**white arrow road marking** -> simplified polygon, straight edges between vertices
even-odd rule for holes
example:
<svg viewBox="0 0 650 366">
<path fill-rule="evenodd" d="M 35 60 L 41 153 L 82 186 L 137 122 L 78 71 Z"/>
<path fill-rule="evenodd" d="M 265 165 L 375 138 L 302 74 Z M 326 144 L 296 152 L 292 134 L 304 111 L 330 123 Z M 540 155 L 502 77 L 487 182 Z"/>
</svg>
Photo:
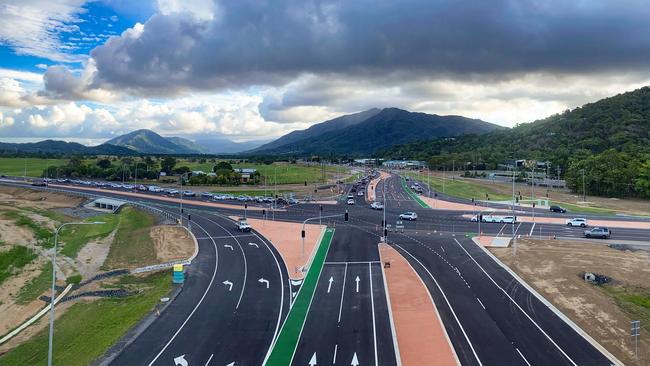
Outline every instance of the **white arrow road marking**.
<svg viewBox="0 0 650 366">
<path fill-rule="evenodd" d="M 231 291 L 233 286 L 233 283 L 227 280 L 223 282 L 223 284 L 229 286 L 229 291 Z"/>
<path fill-rule="evenodd" d="M 332 276 L 331 276 L 329 280 L 328 289 L 327 288 L 327 293 L 330 293 L 331 287 L 334 280 Z"/>
<path fill-rule="evenodd" d="M 235 364 L 235 362 L 233 362 L 227 365 L 225 366 L 234 366 Z"/>
<path fill-rule="evenodd" d="M 256 246 L 254 247 L 259 248 L 258 244 L 250 242 L 247 244 L 250 246 Z"/>
<path fill-rule="evenodd" d="M 310 366 L 315 366 L 317 363 L 316 357 L 316 353 L 314 353 L 310 360 L 308 364 Z"/>
<path fill-rule="evenodd" d="M 355 352 L 353 356 L 353 358 L 351 362 L 351 365 L 354 366 L 358 366 L 359 364 L 359 363 L 356 352 Z"/>
<path fill-rule="evenodd" d="M 265 283 L 266 285 L 267 290 L 269 287 L 269 281 L 263 278 L 261 278 L 258 281 L 261 283 Z"/>
<path fill-rule="evenodd" d="M 356 291 L 358 294 L 359 290 L 359 284 L 360 280 L 359 276 L 356 276 L 355 283 L 356 281 Z"/>
<path fill-rule="evenodd" d="M 188 364 L 187 360 L 184 359 L 185 355 L 182 355 L 175 358 L 174 357 L 174 362 L 176 366 L 188 366 Z"/>
<path fill-rule="evenodd" d="M 232 245 L 225 245 L 223 246 L 230 249 L 230 250 L 234 250 Z"/>
</svg>

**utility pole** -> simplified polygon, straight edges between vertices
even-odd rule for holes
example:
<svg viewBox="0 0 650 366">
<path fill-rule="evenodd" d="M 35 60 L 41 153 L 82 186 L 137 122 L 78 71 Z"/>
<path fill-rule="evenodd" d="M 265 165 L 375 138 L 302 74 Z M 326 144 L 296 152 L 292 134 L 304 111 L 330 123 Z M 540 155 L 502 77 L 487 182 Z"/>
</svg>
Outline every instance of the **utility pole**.
<svg viewBox="0 0 650 366">
<path fill-rule="evenodd" d="M 516 248 L 515 227 L 515 174 L 515 164 L 517 164 L 513 162 L 512 173 L 513 171 L 512 178 L 512 214 L 513 218 L 512 227 L 512 238 L 513 252 L 513 256 L 516 256 Z"/>
<path fill-rule="evenodd" d="M 582 174 L 583 192 L 583 202 L 586 202 L 586 192 L 585 175 L 585 169 L 581 169 Z"/>
<path fill-rule="evenodd" d="M 535 208 L 534 195 L 535 175 L 535 168 L 533 164 L 532 168 L 531 183 L 531 198 L 532 212 L 532 216 L 533 224 L 535 221 Z"/>
</svg>

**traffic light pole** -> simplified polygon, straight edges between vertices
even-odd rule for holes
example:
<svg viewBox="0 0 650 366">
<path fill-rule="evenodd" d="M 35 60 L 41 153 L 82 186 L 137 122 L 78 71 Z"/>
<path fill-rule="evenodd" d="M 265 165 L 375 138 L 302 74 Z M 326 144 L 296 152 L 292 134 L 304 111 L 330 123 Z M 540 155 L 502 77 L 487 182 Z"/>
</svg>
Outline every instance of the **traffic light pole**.
<svg viewBox="0 0 650 366">
<path fill-rule="evenodd" d="M 301 258 L 304 258 L 304 242 L 306 234 L 305 229 L 306 224 L 308 221 L 315 220 L 321 220 L 325 218 L 332 218 L 344 216 L 345 221 L 348 221 L 348 211 L 346 210 L 347 211 L 343 214 L 338 214 L 325 216 L 321 216 L 309 218 L 303 221 L 301 233 Z"/>
</svg>

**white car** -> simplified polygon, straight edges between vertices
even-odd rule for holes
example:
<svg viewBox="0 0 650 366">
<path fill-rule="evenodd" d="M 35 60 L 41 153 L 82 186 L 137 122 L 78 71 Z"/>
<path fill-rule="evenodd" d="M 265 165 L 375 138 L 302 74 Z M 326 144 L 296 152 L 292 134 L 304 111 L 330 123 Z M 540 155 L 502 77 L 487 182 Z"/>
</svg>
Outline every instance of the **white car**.
<svg viewBox="0 0 650 366">
<path fill-rule="evenodd" d="M 377 210 L 383 210 L 384 207 L 382 203 L 378 202 L 373 202 L 370 206 L 372 209 Z"/>
<path fill-rule="evenodd" d="M 168 195 L 175 195 L 179 193 L 179 191 L 175 189 L 169 189 L 167 192 Z"/>
<path fill-rule="evenodd" d="M 348 199 L 347 202 L 348 205 L 355 205 L 355 203 L 354 199 Z"/>
<path fill-rule="evenodd" d="M 190 197 L 195 197 L 196 195 L 193 191 L 185 190 L 187 191 L 183 191 L 183 196 Z"/>
<path fill-rule="evenodd" d="M 414 212 L 407 212 L 399 215 L 399 218 L 403 220 L 407 220 L 412 221 L 417 220 L 418 215 Z"/>
<path fill-rule="evenodd" d="M 586 227 L 588 226 L 587 219 L 585 218 L 573 218 L 567 221 L 567 226 L 574 227 L 572 226 Z"/>
<path fill-rule="evenodd" d="M 516 220 L 517 220 L 516 216 L 502 216 L 504 217 L 500 217 L 499 223 L 508 223 L 513 224 L 517 222 Z"/>
</svg>

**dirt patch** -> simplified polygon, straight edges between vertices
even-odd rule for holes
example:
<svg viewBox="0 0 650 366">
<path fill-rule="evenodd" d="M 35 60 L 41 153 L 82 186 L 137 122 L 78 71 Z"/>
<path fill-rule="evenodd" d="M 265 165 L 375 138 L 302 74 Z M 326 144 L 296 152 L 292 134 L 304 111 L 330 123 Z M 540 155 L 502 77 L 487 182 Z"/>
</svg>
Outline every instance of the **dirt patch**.
<svg viewBox="0 0 650 366">
<path fill-rule="evenodd" d="M 380 243 L 379 248 L 382 263 L 390 262 L 391 266 L 384 269 L 399 349 L 402 365 L 406 366 L 435 365 L 459 365 L 456 355 L 447 337 L 445 330 L 426 287 L 406 260 L 394 248 Z"/>
<path fill-rule="evenodd" d="M 20 289 L 40 274 L 42 266 L 45 261 L 45 258 L 38 258 L 24 267 L 20 271 L 5 281 L 0 288 L 0 302 L 1 300 L 0 309 L 0 337 L 37 313 L 44 305 L 42 301 L 36 300 L 24 305 L 15 304 L 15 296 L 19 293 Z"/>
<path fill-rule="evenodd" d="M 15 244 L 19 244 L 32 247 L 31 246 L 35 245 L 36 241 L 35 237 L 32 231 L 27 228 L 15 225 L 14 220 L 8 220 L 0 218 L 0 240 L 6 243 Z"/>
<path fill-rule="evenodd" d="M 520 239 L 517 243 L 517 255 L 515 259 L 510 248 L 489 248 L 493 253 L 579 326 L 621 361 L 629 365 L 641 365 L 633 360 L 634 348 L 629 335 L 631 318 L 603 288 L 585 282 L 580 276 L 582 272 L 593 272 L 612 277 L 617 283 L 649 289 L 650 267 L 648 263 L 648 253 L 643 251 L 625 251 L 613 249 L 606 246 L 567 241 Z M 639 349 L 649 353 L 640 358 L 648 360 L 650 356 L 650 338 L 643 331 L 639 343 Z"/>
<path fill-rule="evenodd" d="M 150 234 L 153 241 L 157 257 L 160 262 L 169 262 L 169 261 L 186 259 L 192 256 L 195 250 L 195 245 L 193 239 L 186 229 L 179 226 L 160 225 L 160 226 L 151 227 Z"/>
<path fill-rule="evenodd" d="M 97 274 L 106 259 L 115 236 L 116 230 L 114 230 L 111 234 L 101 239 L 89 242 L 80 250 L 75 261 L 75 268 L 81 275 L 83 279 L 87 279 Z"/>
<path fill-rule="evenodd" d="M 42 209 L 48 209 L 70 207 L 76 206 L 83 202 L 85 199 L 78 196 L 69 195 L 58 193 L 54 193 L 23 188 L 14 187 L 0 186 L 0 203 L 10 203 L 18 207 L 26 207 Z"/>
</svg>

